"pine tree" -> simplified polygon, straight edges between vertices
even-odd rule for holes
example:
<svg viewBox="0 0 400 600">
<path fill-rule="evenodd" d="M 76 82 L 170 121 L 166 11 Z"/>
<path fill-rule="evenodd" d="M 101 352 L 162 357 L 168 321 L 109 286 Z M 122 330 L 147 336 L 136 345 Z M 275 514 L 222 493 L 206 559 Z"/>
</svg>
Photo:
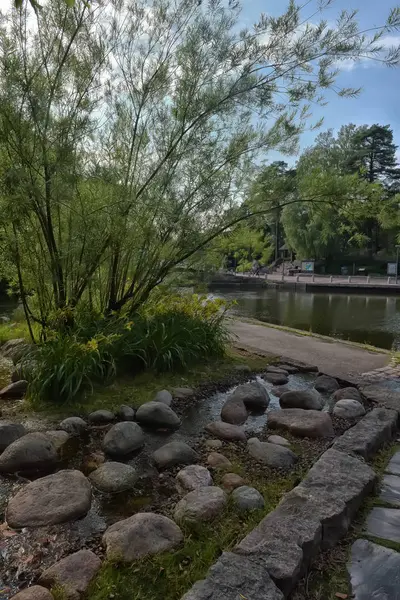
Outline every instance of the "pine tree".
<svg viewBox="0 0 400 600">
<path fill-rule="evenodd" d="M 371 126 L 363 126 L 358 128 L 354 134 L 353 143 L 353 154 L 350 156 L 348 164 L 350 171 L 355 172 L 357 171 L 371 183 L 380 180 L 389 188 L 395 181 L 400 180 L 400 169 L 397 165 L 396 154 L 397 147 L 393 141 L 393 132 L 389 125 L 381 126 L 383 125 L 375 124 Z"/>
</svg>

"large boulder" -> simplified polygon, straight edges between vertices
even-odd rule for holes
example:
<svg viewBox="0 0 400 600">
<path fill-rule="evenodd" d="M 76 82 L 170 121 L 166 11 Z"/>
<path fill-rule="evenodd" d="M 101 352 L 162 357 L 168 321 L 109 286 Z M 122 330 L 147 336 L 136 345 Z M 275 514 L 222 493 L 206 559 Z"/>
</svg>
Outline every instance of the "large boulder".
<svg viewBox="0 0 400 600">
<path fill-rule="evenodd" d="M 294 390 L 292 391 L 287 391 L 280 396 L 280 405 L 283 409 L 294 408 L 298 408 L 308 410 L 322 410 L 324 402 L 319 393 L 315 390 Z"/>
<path fill-rule="evenodd" d="M 11 598 L 11 600 L 54 600 L 53 595 L 45 588 L 41 586 L 36 585 L 31 587 L 26 588 Z"/>
<path fill-rule="evenodd" d="M 0 453 L 4 451 L 8 446 L 18 439 L 26 434 L 25 427 L 21 424 L 17 423 L 13 423 L 9 421 L 0 421 Z"/>
<path fill-rule="evenodd" d="M 121 421 L 134 421 L 135 419 L 136 410 L 131 407 L 127 405 L 121 405 L 118 410 L 116 414 L 117 419 Z"/>
<path fill-rule="evenodd" d="M 0 399 L 19 399 L 23 398 L 27 390 L 28 384 L 27 380 L 20 380 L 16 382 L 11 383 L 4 388 L 0 391 Z"/>
<path fill-rule="evenodd" d="M 328 413 L 312 410 L 307 410 L 294 408 L 290 409 L 271 411 L 268 416 L 268 426 L 272 429 L 279 429 L 288 431 L 294 435 L 301 437 L 318 438 L 334 438 L 334 432 L 331 418 Z"/>
<path fill-rule="evenodd" d="M 336 402 L 345 399 L 352 399 L 361 402 L 361 395 L 357 388 L 353 387 L 347 387 L 336 390 L 333 394 L 332 399 Z"/>
<path fill-rule="evenodd" d="M 110 410 L 101 409 L 93 412 L 88 415 L 88 420 L 89 424 L 94 425 L 105 425 L 110 423 L 115 420 L 115 415 Z"/>
<path fill-rule="evenodd" d="M 47 470 L 52 468 L 56 465 L 58 458 L 57 450 L 50 438 L 46 434 L 37 432 L 27 434 L 12 442 L 3 452 L 0 456 L 0 473 L 13 473 L 20 471 Z"/>
<path fill-rule="evenodd" d="M 271 393 L 275 396 L 279 398 L 286 392 L 290 391 L 289 387 L 287 385 L 284 385 L 280 386 L 275 386 L 271 389 Z"/>
<path fill-rule="evenodd" d="M 262 378 L 275 386 L 286 385 L 288 382 L 288 376 L 283 373 L 269 372 L 262 374 Z"/>
<path fill-rule="evenodd" d="M 239 510 L 244 511 L 255 510 L 264 508 L 265 502 L 263 497 L 258 490 L 252 487 L 246 486 L 242 486 L 235 489 L 232 493 L 232 497 L 234 504 Z"/>
<path fill-rule="evenodd" d="M 115 424 L 106 434 L 103 441 L 103 449 L 106 454 L 113 457 L 125 456 L 141 448 L 144 444 L 145 440 L 143 432 L 139 425 L 136 423 L 125 421 Z"/>
<path fill-rule="evenodd" d="M 339 385 L 336 379 L 327 375 L 319 375 L 316 380 L 314 386 L 317 391 L 330 394 L 334 392 L 339 389 Z"/>
<path fill-rule="evenodd" d="M 241 399 L 230 396 L 226 401 L 223 406 L 221 410 L 221 420 L 230 424 L 239 425 L 243 424 L 247 420 L 248 414 L 246 407 Z"/>
<path fill-rule="evenodd" d="M 21 338 L 16 338 L 5 342 L 1 348 L 1 352 L 4 357 L 9 358 L 16 364 L 20 361 L 22 357 L 32 350 L 32 345 L 28 343 L 25 339 Z"/>
<path fill-rule="evenodd" d="M 263 411 L 268 407 L 270 400 L 267 390 L 258 382 L 253 382 L 238 386 L 233 392 L 230 397 L 231 400 L 240 401 L 244 404 L 247 410 L 252 411 Z"/>
<path fill-rule="evenodd" d="M 106 531 L 103 537 L 103 542 L 106 546 L 106 551 L 108 559 L 116 559 L 128 563 L 150 556 L 175 549 L 183 542 L 183 535 L 179 527 L 170 519 L 164 516 L 152 513 L 138 513 L 110 526 Z"/>
<path fill-rule="evenodd" d="M 363 405 L 359 401 L 352 399 L 344 399 L 336 402 L 336 403 L 333 409 L 333 414 L 338 417 L 346 419 L 353 419 L 365 415 L 365 409 Z"/>
<path fill-rule="evenodd" d="M 266 372 L 269 373 L 274 373 L 283 375 L 288 376 L 289 374 L 288 370 L 280 366 L 270 365 L 266 368 Z"/>
<path fill-rule="evenodd" d="M 139 407 L 136 413 L 136 418 L 137 422 L 144 426 L 155 429 L 169 429 L 174 430 L 180 427 L 181 421 L 174 411 L 168 406 L 165 403 L 152 401 L 144 404 Z"/>
<path fill-rule="evenodd" d="M 176 476 L 177 489 L 182 495 L 201 487 L 211 486 L 213 482 L 211 474 L 208 469 L 200 465 L 189 465 L 178 472 Z"/>
<path fill-rule="evenodd" d="M 36 480 L 28 484 L 9 500 L 6 513 L 7 522 L 12 528 L 35 527 L 47 526 L 79 519 L 87 514 L 91 505 L 91 487 L 89 481 L 79 470 L 63 470 L 53 474 Z"/>
<path fill-rule="evenodd" d="M 178 388 L 173 388 L 172 391 L 173 398 L 180 400 L 184 400 L 192 397 L 195 393 L 193 389 L 192 388 L 180 387 L 176 387 Z"/>
<path fill-rule="evenodd" d="M 194 523 L 211 521 L 221 513 L 225 506 L 228 498 L 221 488 L 213 486 L 202 487 L 189 493 L 177 503 L 174 512 L 174 520 L 178 522 L 189 522 Z"/>
<path fill-rule="evenodd" d="M 167 390 L 163 390 L 159 391 L 155 396 L 153 401 L 156 402 L 160 402 L 167 405 L 167 406 L 171 406 L 173 398 L 171 393 Z"/>
<path fill-rule="evenodd" d="M 69 417 L 65 419 L 60 423 L 59 428 L 65 431 L 73 436 L 80 436 L 84 435 L 87 429 L 87 424 L 82 418 L 73 416 L 74 417 Z"/>
<path fill-rule="evenodd" d="M 216 421 L 208 424 L 205 428 L 207 432 L 220 439 L 228 441 L 246 441 L 246 436 L 243 428 L 233 424 L 227 423 L 220 421 Z"/>
<path fill-rule="evenodd" d="M 106 493 L 117 493 L 132 489 L 135 485 L 139 477 L 139 474 L 132 466 L 118 462 L 106 462 L 95 470 L 89 474 L 89 479 L 94 487 L 100 491 Z"/>
<path fill-rule="evenodd" d="M 54 446 L 59 456 L 62 458 L 68 453 L 68 448 L 71 441 L 72 443 L 72 438 L 66 431 L 62 430 L 51 430 L 44 433 L 50 439 Z"/>
<path fill-rule="evenodd" d="M 158 469 L 163 469 L 182 464 L 189 464 L 197 462 L 200 458 L 196 451 L 194 451 L 187 443 L 180 441 L 173 441 L 162 446 L 153 453 L 153 458 Z"/>
<path fill-rule="evenodd" d="M 64 558 L 47 569 L 42 574 L 39 579 L 39 583 L 44 586 L 49 588 L 58 587 L 62 589 L 63 598 L 66 600 L 80 600 L 87 590 L 91 582 L 101 567 L 101 560 L 91 551 L 86 549 L 82 549 Z"/>
<path fill-rule="evenodd" d="M 269 466 L 274 468 L 287 469 L 291 468 L 297 461 L 297 456 L 289 449 L 279 445 L 267 442 L 262 442 L 257 439 L 259 438 L 252 438 L 248 440 L 248 448 L 249 454 L 259 462 L 266 464 Z"/>
</svg>

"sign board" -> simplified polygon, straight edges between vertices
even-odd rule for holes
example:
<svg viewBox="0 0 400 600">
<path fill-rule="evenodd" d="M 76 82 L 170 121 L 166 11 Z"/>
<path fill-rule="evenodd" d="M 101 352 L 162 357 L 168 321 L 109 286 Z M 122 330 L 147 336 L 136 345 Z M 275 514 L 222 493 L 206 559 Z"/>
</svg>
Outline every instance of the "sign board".
<svg viewBox="0 0 400 600">
<path fill-rule="evenodd" d="M 387 275 L 396 275 L 397 273 L 397 263 L 395 262 L 388 262 L 387 265 Z"/>
<path fill-rule="evenodd" d="M 314 261 L 302 261 L 301 266 L 301 270 L 304 272 L 308 272 L 313 273 L 314 271 Z"/>
</svg>

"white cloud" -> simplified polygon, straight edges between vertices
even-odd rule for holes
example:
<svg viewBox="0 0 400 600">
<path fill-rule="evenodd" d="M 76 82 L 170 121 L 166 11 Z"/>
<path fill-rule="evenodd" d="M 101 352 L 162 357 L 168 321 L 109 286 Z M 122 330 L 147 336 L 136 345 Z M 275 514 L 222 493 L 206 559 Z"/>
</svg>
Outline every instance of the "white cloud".
<svg viewBox="0 0 400 600">
<path fill-rule="evenodd" d="M 349 58 L 346 58 L 342 60 L 336 60 L 334 66 L 342 71 L 351 71 L 356 68 L 360 68 L 367 69 L 381 64 L 379 61 L 372 58 L 365 57 L 358 60 L 354 60 Z M 400 46 L 400 35 L 387 35 L 381 37 L 376 43 L 383 48 L 383 51 L 387 50 L 391 48 Z M 383 58 L 379 56 L 375 57 L 381 60 Z"/>
</svg>

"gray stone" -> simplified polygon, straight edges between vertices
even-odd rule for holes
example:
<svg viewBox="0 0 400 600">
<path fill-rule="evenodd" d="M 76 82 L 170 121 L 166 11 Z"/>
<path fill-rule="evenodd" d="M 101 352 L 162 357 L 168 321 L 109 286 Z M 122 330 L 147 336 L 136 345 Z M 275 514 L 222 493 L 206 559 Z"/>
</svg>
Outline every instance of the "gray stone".
<svg viewBox="0 0 400 600">
<path fill-rule="evenodd" d="M 249 454 L 259 462 L 261 462 L 273 468 L 288 469 L 292 467 L 298 460 L 296 455 L 289 449 L 279 445 L 267 442 L 261 442 L 256 438 L 252 438 L 248 440 L 248 448 Z"/>
<path fill-rule="evenodd" d="M 232 496 L 234 503 L 238 508 L 239 510 L 244 511 L 255 510 L 264 508 L 265 502 L 263 497 L 258 490 L 252 487 L 246 486 L 242 486 L 237 488 L 232 492 Z"/>
<path fill-rule="evenodd" d="M 174 511 L 174 520 L 178 522 L 189 522 L 194 523 L 211 521 L 221 513 L 225 506 L 227 501 L 227 496 L 221 488 L 213 486 L 207 486 L 195 490 L 189 493 L 180 500 L 177 504 Z"/>
<path fill-rule="evenodd" d="M 314 385 L 315 389 L 320 392 L 327 393 L 332 393 L 339 389 L 339 385 L 336 379 L 327 375 L 319 375 L 316 380 Z"/>
<path fill-rule="evenodd" d="M 113 421 L 114 421 L 115 417 L 114 413 L 108 410 L 101 409 L 93 412 L 89 414 L 88 418 L 88 422 L 92 425 L 103 425 L 108 424 Z"/>
<path fill-rule="evenodd" d="M 352 545 L 351 554 L 351 562 L 347 565 L 351 580 L 352 596 L 355 600 L 400 600 L 400 555 L 398 552 L 363 539 L 359 539 Z"/>
<path fill-rule="evenodd" d="M 172 392 L 173 398 L 181 400 L 184 400 L 193 396 L 195 392 L 192 388 L 178 387 L 177 388 L 173 388 Z"/>
<path fill-rule="evenodd" d="M 106 531 L 103 537 L 103 542 L 106 546 L 106 551 L 108 559 L 116 559 L 128 563 L 150 556 L 175 549 L 183 542 L 183 535 L 179 527 L 170 519 L 162 515 L 151 513 L 138 513 L 110 526 Z"/>
<path fill-rule="evenodd" d="M 216 439 L 205 440 L 205 447 L 209 450 L 217 450 L 221 448 L 222 448 L 223 444 L 222 440 Z"/>
<path fill-rule="evenodd" d="M 277 435 L 272 435 L 267 438 L 268 443 L 275 444 L 286 447 L 290 447 L 290 442 L 285 438 L 281 436 Z"/>
<path fill-rule="evenodd" d="M 400 477 L 395 475 L 390 475 L 386 474 L 383 478 L 380 499 L 386 502 L 400 507 Z"/>
<path fill-rule="evenodd" d="M 324 402 L 319 393 L 315 390 L 291 390 L 284 393 L 280 396 L 280 406 L 284 409 L 297 408 L 307 410 L 320 410 L 323 408 Z"/>
<path fill-rule="evenodd" d="M 287 370 L 283 368 L 284 367 L 271 365 L 266 368 L 266 372 L 269 373 L 274 373 L 284 375 L 287 377 L 289 374 L 288 370 Z"/>
<path fill-rule="evenodd" d="M 333 393 L 332 398 L 335 402 L 345 399 L 352 399 L 361 402 L 361 395 L 357 388 L 353 387 L 347 387 L 339 389 Z"/>
<path fill-rule="evenodd" d="M 394 389 L 390 389 L 381 385 L 380 383 L 370 385 L 361 387 L 361 391 L 368 401 L 375 403 L 379 406 L 394 410 L 400 413 L 400 392 Z"/>
<path fill-rule="evenodd" d="M 337 401 L 333 409 L 333 414 L 338 417 L 345 419 L 352 419 L 360 417 L 365 415 L 365 409 L 363 405 L 359 401 L 352 399 L 343 399 Z"/>
<path fill-rule="evenodd" d="M 36 432 L 27 434 L 21 437 L 9 445 L 0 456 L 0 473 L 14 473 L 18 471 L 24 471 L 45 470 L 53 468 L 56 464 L 58 459 L 57 451 L 54 445 L 48 436 L 43 433 Z"/>
<path fill-rule="evenodd" d="M 243 424 L 247 420 L 248 414 L 246 407 L 241 399 L 230 396 L 225 402 L 221 410 L 221 420 L 230 424 L 239 425 Z"/>
<path fill-rule="evenodd" d="M 86 592 L 91 582 L 101 567 L 101 560 L 91 551 L 86 549 L 82 549 L 68 556 L 46 569 L 39 578 L 39 583 L 47 588 L 61 587 L 63 593 L 63 597 L 67 600 L 79 600 Z"/>
<path fill-rule="evenodd" d="M 226 492 L 230 492 L 235 489 L 237 488 L 245 485 L 245 481 L 242 477 L 235 473 L 227 473 L 222 477 L 221 484 L 222 486 Z"/>
<path fill-rule="evenodd" d="M 174 430 L 180 427 L 181 421 L 174 411 L 167 405 L 161 402 L 152 402 L 154 401 L 143 404 L 139 407 L 136 413 L 136 418 L 137 422 L 146 427 L 157 429 L 170 429 Z"/>
<path fill-rule="evenodd" d="M 272 429 L 280 429 L 285 430 L 296 436 L 314 438 L 330 438 L 334 437 L 334 432 L 331 417 L 328 413 L 312 410 L 307 410 L 295 408 L 291 409 L 271 411 L 268 415 L 268 426 Z"/>
<path fill-rule="evenodd" d="M 224 552 L 208 572 L 206 579 L 196 582 L 192 588 L 180 600 L 284 600 L 284 597 L 275 585 L 261 562 L 256 559 L 237 555 L 229 552 Z"/>
<path fill-rule="evenodd" d="M 103 440 L 103 450 L 109 455 L 113 457 L 125 456 L 143 447 L 145 440 L 143 432 L 139 425 L 136 423 L 125 421 L 116 424 L 108 431 Z"/>
<path fill-rule="evenodd" d="M 155 395 L 154 400 L 156 402 L 160 402 L 168 406 L 170 406 L 172 403 L 173 398 L 171 393 L 167 390 L 166 391 L 165 389 L 160 391 Z"/>
<path fill-rule="evenodd" d="M 89 481 L 79 470 L 63 470 L 53 474 L 36 480 L 26 485 L 13 497 L 9 500 L 6 515 L 8 524 L 13 528 L 32 527 L 38 527 L 62 523 L 80 518 L 86 515 L 90 508 L 91 502 L 91 487 Z"/>
<path fill-rule="evenodd" d="M 200 457 L 189 445 L 184 442 L 178 441 L 173 441 L 162 446 L 153 453 L 153 458 L 158 469 L 168 468 L 177 465 L 181 465 L 194 463 L 198 461 Z"/>
<path fill-rule="evenodd" d="M 282 373 L 277 373 L 267 372 L 262 375 L 262 378 L 275 386 L 286 385 L 288 382 L 288 376 Z"/>
<path fill-rule="evenodd" d="M 279 398 L 286 392 L 290 391 L 288 386 L 286 385 L 282 385 L 284 386 L 276 386 L 271 389 L 271 393 L 275 396 Z"/>
<path fill-rule="evenodd" d="M 107 493 L 117 493 L 132 489 L 135 485 L 139 477 L 139 474 L 132 466 L 118 462 L 107 462 L 89 474 L 89 479 L 93 486 L 102 492 Z"/>
<path fill-rule="evenodd" d="M 267 390 L 262 385 L 257 382 L 253 382 L 238 386 L 232 393 L 230 397 L 230 401 L 242 402 L 247 410 L 252 411 L 263 411 L 268 407 L 270 400 Z"/>
<path fill-rule="evenodd" d="M 386 472 L 392 474 L 396 475 L 400 475 L 400 451 L 398 451 L 392 458 L 386 468 Z"/>
<path fill-rule="evenodd" d="M 211 474 L 207 468 L 199 465 L 189 465 L 178 472 L 176 476 L 177 489 L 179 493 L 184 494 L 199 488 L 213 485 L 213 482 Z"/>
<path fill-rule="evenodd" d="M 59 428 L 74 436 L 81 436 L 86 432 L 87 428 L 87 424 L 82 418 L 78 417 L 69 417 L 60 422 Z"/>
<path fill-rule="evenodd" d="M 19 380 L 19 381 L 12 383 L 8 385 L 0 391 L 0 399 L 18 399 L 23 398 L 27 390 L 28 384 L 27 380 Z"/>
<path fill-rule="evenodd" d="M 4 451 L 8 446 L 18 439 L 26 434 L 25 427 L 21 424 L 17 423 L 13 423 L 9 421 L 0 421 L 0 453 Z"/>
<path fill-rule="evenodd" d="M 341 436 L 336 440 L 333 447 L 338 450 L 349 453 L 360 455 L 367 460 L 373 457 L 380 448 L 386 443 L 392 439 L 396 431 L 398 416 L 395 411 L 382 408 L 375 408 L 364 416 L 355 426 L 350 428 Z"/>
<path fill-rule="evenodd" d="M 207 432 L 223 440 L 230 441 L 246 441 L 246 436 L 244 431 L 242 427 L 228 423 L 220 421 L 216 421 L 208 424 L 205 428 Z"/>
<path fill-rule="evenodd" d="M 278 365 L 278 367 L 284 370 L 288 373 L 290 374 L 294 374 L 299 372 L 299 368 L 295 366 L 288 364 L 284 364 L 282 363 Z"/>
<path fill-rule="evenodd" d="M 60 457 L 63 457 L 67 449 L 68 445 L 71 440 L 71 436 L 67 432 L 63 430 L 51 430 L 44 433 L 51 441 Z"/>
<path fill-rule="evenodd" d="M 367 534 L 374 537 L 392 541 L 400 544 L 400 509 L 379 507 L 374 507 L 367 518 L 365 527 Z"/>
<path fill-rule="evenodd" d="M 133 421 L 135 420 L 135 416 L 136 410 L 131 407 L 127 405 L 121 405 L 118 410 L 116 414 L 117 419 L 121 421 Z"/>
<path fill-rule="evenodd" d="M 222 454 L 216 452 L 212 452 L 208 455 L 207 459 L 207 463 L 213 468 L 218 469 L 229 469 L 232 465 L 231 461 Z"/>
<path fill-rule="evenodd" d="M 54 600 L 53 596 L 48 590 L 41 586 L 36 585 L 31 587 L 30 587 L 23 590 L 11 598 L 11 600 Z"/>
<path fill-rule="evenodd" d="M 22 357 L 32 350 L 32 345 L 28 343 L 25 339 L 21 338 L 17 338 L 5 342 L 1 348 L 1 352 L 4 357 L 9 358 L 16 364 L 20 361 Z"/>
</svg>

